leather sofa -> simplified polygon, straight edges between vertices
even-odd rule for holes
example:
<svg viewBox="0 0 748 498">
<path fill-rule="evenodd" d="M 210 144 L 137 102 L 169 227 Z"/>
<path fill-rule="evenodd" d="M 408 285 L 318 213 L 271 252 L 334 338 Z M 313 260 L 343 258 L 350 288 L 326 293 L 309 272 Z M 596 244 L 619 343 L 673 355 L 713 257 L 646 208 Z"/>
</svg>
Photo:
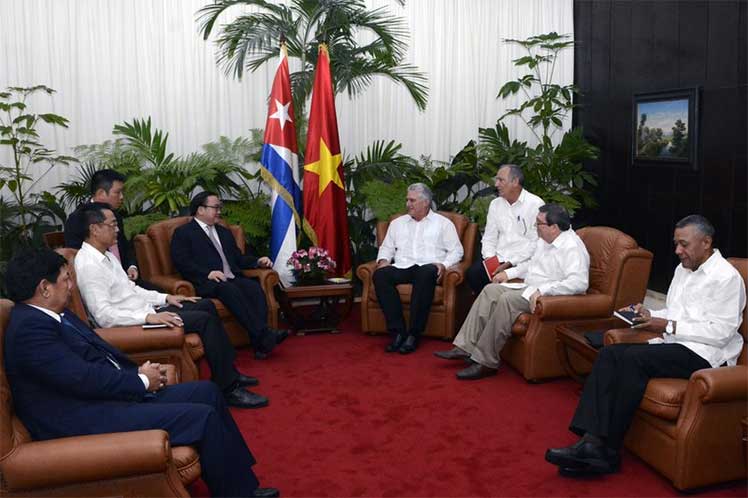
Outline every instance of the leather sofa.
<svg viewBox="0 0 748 498">
<path fill-rule="evenodd" d="M 173 264 L 170 250 L 171 240 L 175 229 L 192 220 L 191 216 L 183 216 L 155 223 L 149 227 L 145 234 L 135 236 L 134 243 L 141 278 L 160 288 L 163 292 L 188 296 L 196 296 L 194 286 L 180 276 Z M 279 305 L 275 298 L 274 288 L 280 281 L 277 272 L 269 269 L 243 270 L 244 275 L 253 278 L 257 278 L 265 293 L 268 307 L 268 326 L 277 329 Z M 249 345 L 248 333 L 241 327 L 227 308 L 217 299 L 212 299 L 233 346 Z M 237 225 L 228 226 L 222 219 L 222 224 L 230 229 L 241 252 L 245 252 L 246 244 L 243 229 Z"/>
<path fill-rule="evenodd" d="M 199 380 L 199 373 L 195 361 L 204 355 L 203 343 L 197 333 L 186 334 L 182 328 L 166 328 L 144 329 L 140 326 L 126 326 L 128 327 L 95 328 L 95 332 L 106 341 L 115 345 L 137 363 L 141 363 L 147 360 L 175 366 L 175 382 L 183 382 Z M 68 262 L 73 284 L 70 302 L 67 307 L 76 314 L 83 322 L 89 323 L 88 315 L 80 294 L 75 276 L 74 260 L 77 250 L 70 248 L 61 248 L 56 251 L 65 257 Z"/>
<path fill-rule="evenodd" d="M 607 227 L 585 227 L 576 231 L 590 254 L 589 288 L 584 295 L 564 296 L 540 296 L 535 313 L 522 313 L 513 324 L 512 336 L 501 351 L 501 358 L 515 368 L 529 381 L 534 381 L 567 375 L 562 365 L 557 354 L 555 328 L 561 324 L 581 325 L 594 323 L 611 317 L 613 311 L 628 304 L 641 302 L 645 296 L 653 256 L 651 252 L 639 247 L 634 239 L 619 230 Z M 582 372 L 590 366 L 574 365 Z"/>
<path fill-rule="evenodd" d="M 12 396 L 4 368 L 4 335 L 14 303 L 0 299 L 0 496 L 45 496 L 122 496 L 129 497 L 158 496 L 189 497 L 185 486 L 195 481 L 200 475 L 199 454 L 191 447 L 170 447 L 168 434 L 161 430 L 154 430 L 69 437 L 43 441 L 32 441 L 26 428 L 14 413 Z M 176 382 L 175 368 L 170 368 L 168 373 L 169 383 Z M 130 339 L 129 344 L 134 347 L 135 341 Z M 114 346 L 121 346 L 113 341 Z"/>
<path fill-rule="evenodd" d="M 704 369 L 694 372 L 689 380 L 664 378 L 650 380 L 643 399 L 628 431 L 624 443 L 627 448 L 670 480 L 677 489 L 685 490 L 748 477 L 746 465 L 741 421 L 748 415 L 748 366 L 746 361 L 747 351 L 748 309 L 744 309 L 740 332 L 744 339 L 743 350 L 736 366 Z M 661 335 L 662 330 L 647 330 L 615 329 L 605 333 L 605 344 L 644 342 L 653 337 Z M 748 259 L 728 258 L 745 280 L 748 276 Z"/>
<path fill-rule="evenodd" d="M 444 339 L 453 338 L 465 318 L 473 299 L 472 293 L 464 282 L 464 273 L 472 263 L 477 233 L 477 225 L 464 216 L 456 213 L 439 211 L 438 213 L 450 219 L 454 224 L 463 247 L 464 255 L 460 263 L 447 269 L 440 283 L 436 288 L 424 335 Z M 376 261 L 371 261 L 357 267 L 356 273 L 362 282 L 361 313 L 362 332 L 373 334 L 387 333 L 385 317 L 377 300 L 373 282 L 373 274 L 376 268 Z M 407 321 L 409 318 L 409 305 L 412 288 L 410 284 L 397 285 L 404 306 L 404 314 Z M 377 227 L 377 245 L 381 245 L 391 221 L 401 215 L 396 215 L 386 222 L 378 222 Z"/>
</svg>

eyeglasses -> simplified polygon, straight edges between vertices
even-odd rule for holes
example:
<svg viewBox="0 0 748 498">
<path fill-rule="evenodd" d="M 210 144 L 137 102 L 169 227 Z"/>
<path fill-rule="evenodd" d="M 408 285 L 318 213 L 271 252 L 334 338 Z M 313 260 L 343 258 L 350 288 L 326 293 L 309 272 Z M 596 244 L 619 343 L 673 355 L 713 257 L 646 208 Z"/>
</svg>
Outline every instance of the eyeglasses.
<svg viewBox="0 0 748 498">
<path fill-rule="evenodd" d="M 118 223 L 115 221 L 111 221 L 113 222 L 101 222 L 96 224 L 101 225 L 103 225 L 113 229 L 118 229 Z"/>
<path fill-rule="evenodd" d="M 550 224 L 541 222 L 536 222 L 536 226 L 551 226 Z"/>
<path fill-rule="evenodd" d="M 222 203 L 217 205 L 203 205 L 203 207 L 207 208 L 211 208 L 216 210 L 217 211 L 221 211 L 223 207 Z"/>
</svg>

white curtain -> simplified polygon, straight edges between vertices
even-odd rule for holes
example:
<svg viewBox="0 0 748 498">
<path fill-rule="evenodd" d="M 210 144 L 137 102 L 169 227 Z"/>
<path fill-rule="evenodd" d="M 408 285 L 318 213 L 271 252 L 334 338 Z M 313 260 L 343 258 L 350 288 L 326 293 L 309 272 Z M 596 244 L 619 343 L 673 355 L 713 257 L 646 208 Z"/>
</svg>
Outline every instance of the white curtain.
<svg viewBox="0 0 748 498">
<path fill-rule="evenodd" d="M 42 95 L 31 102 L 34 112 L 55 112 L 70 119 L 70 129 L 40 127 L 42 142 L 65 154 L 75 145 L 99 143 L 110 138 L 115 123 L 151 116 L 155 127 L 169 131 L 169 149 L 179 155 L 192 152 L 224 135 L 234 138 L 266 124 L 266 102 L 276 65 L 270 64 L 238 81 L 224 74 L 215 61 L 215 46 L 199 37 L 195 13 L 209 0 L 1 0 L 0 5 L 0 88 L 44 84 L 58 91 L 52 98 Z M 407 20 L 410 30 L 408 61 L 428 74 L 430 93 L 427 111 L 419 112 L 404 89 L 385 79 L 379 79 L 363 94 L 351 100 L 343 94 L 336 97 L 342 147 L 346 155 L 357 155 L 376 139 L 393 140 L 403 143 L 403 152 L 412 156 L 428 155 L 437 160 L 447 160 L 478 135 L 478 127 L 492 127 L 499 116 L 517 101 L 495 99 L 501 84 L 520 75 L 510 61 L 525 54 L 521 48 L 501 41 L 554 31 L 573 35 L 573 0 L 408 0 L 404 7 L 393 0 L 367 0 L 371 8 L 383 6 Z M 45 167 L 32 172 L 37 180 L 34 190 L 50 190 L 75 172 L 62 166 L 45 174 Z M 555 81 L 564 84 L 573 82 L 573 52 L 567 49 L 557 63 Z M 509 122 L 512 137 L 533 141 L 530 134 L 521 123 Z M 2 149 L 0 164 L 9 165 L 10 155 Z"/>
</svg>

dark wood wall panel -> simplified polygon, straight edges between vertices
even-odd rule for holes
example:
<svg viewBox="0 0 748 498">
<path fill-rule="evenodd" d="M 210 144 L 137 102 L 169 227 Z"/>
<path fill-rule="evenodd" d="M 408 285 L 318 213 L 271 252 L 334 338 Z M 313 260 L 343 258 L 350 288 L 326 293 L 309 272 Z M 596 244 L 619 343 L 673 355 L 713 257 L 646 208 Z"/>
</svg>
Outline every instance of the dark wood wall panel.
<svg viewBox="0 0 748 498">
<path fill-rule="evenodd" d="M 575 37 L 579 43 L 575 55 L 575 81 L 583 93 L 574 121 L 575 125 L 582 126 L 588 139 L 601 149 L 600 158 L 587 166 L 598 175 L 600 183 L 596 193 L 600 208 L 578 214 L 580 221 L 615 226 L 634 236 L 640 244 L 656 253 L 650 286 L 665 292 L 678 260 L 673 254 L 672 233 L 674 223 L 687 214 L 702 213 L 714 223 L 718 233 L 716 244 L 726 256 L 748 257 L 748 152 L 746 142 L 748 133 L 747 38 L 748 2 L 740 0 L 576 0 L 575 5 Z M 700 87 L 699 151 L 697 171 L 667 166 L 645 167 L 632 165 L 632 94 L 688 87 Z"/>
</svg>

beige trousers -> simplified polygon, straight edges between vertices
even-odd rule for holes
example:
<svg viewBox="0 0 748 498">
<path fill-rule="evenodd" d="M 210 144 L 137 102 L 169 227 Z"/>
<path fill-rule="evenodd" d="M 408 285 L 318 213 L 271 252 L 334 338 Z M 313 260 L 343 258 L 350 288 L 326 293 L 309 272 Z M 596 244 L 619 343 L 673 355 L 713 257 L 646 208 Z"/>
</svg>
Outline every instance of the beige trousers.
<svg viewBox="0 0 748 498">
<path fill-rule="evenodd" d="M 492 368 L 498 368 L 500 363 L 500 352 L 506 342 L 511 336 L 512 326 L 518 315 L 524 312 L 529 312 L 529 302 L 521 296 L 522 290 L 510 289 L 499 284 L 488 284 L 481 292 L 471 307 L 470 311 L 453 343 L 457 347 L 469 353 L 472 360 L 484 366 Z"/>
</svg>

